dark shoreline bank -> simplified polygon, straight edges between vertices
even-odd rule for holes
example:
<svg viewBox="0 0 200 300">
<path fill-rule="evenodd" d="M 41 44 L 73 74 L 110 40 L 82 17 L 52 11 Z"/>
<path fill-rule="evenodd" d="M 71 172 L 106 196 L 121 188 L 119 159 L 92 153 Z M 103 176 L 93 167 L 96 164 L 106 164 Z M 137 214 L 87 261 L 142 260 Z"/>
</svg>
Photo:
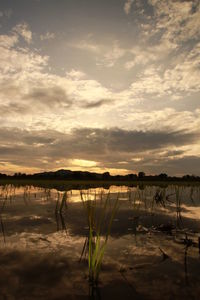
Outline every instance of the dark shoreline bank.
<svg viewBox="0 0 200 300">
<path fill-rule="evenodd" d="M 193 186 L 200 186 L 200 181 L 188 180 L 158 180 L 146 180 L 128 181 L 122 180 L 118 181 L 114 180 L 81 180 L 47 179 L 31 179 L 29 178 L 25 179 L 5 178 L 0 180 L 0 185 L 6 185 L 11 184 L 15 186 L 24 186 L 29 185 L 37 187 L 48 188 L 54 188 L 62 191 L 66 190 L 77 189 L 79 190 L 84 189 L 95 188 L 102 187 L 109 190 L 109 187 L 114 185 L 118 186 L 137 187 L 142 190 L 146 186 L 157 186 L 163 188 L 165 188 L 170 185 Z"/>
</svg>

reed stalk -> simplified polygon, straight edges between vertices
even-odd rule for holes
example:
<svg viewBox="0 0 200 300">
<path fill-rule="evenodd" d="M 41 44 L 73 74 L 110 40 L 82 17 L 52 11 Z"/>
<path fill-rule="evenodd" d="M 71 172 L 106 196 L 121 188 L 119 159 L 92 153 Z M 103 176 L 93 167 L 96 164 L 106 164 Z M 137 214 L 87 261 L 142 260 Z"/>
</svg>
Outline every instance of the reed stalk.
<svg viewBox="0 0 200 300">
<path fill-rule="evenodd" d="M 112 224 L 118 208 L 118 195 L 114 202 L 109 215 L 109 209 L 108 204 L 110 200 L 110 193 L 107 194 L 105 200 L 103 199 L 105 195 L 101 192 L 99 196 L 99 210 L 101 207 L 101 213 L 97 215 L 97 197 L 96 193 L 93 201 L 87 196 L 85 199 L 83 192 L 81 192 L 81 198 L 86 211 L 87 220 L 88 224 L 88 260 L 89 280 L 92 285 L 97 285 L 99 280 L 99 276 L 108 239 L 110 235 Z M 84 250 L 86 247 L 84 243 Z"/>
</svg>

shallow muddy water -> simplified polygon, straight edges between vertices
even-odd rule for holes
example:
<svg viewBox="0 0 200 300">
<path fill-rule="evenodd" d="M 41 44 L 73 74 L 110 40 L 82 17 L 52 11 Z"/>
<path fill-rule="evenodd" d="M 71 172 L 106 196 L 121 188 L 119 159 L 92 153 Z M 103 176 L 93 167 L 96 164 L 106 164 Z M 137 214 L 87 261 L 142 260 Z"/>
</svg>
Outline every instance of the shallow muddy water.
<svg viewBox="0 0 200 300">
<path fill-rule="evenodd" d="M 166 188 L 151 186 L 145 186 L 142 190 L 136 187 L 112 186 L 108 189 L 100 188 L 77 190 L 68 190 L 63 201 L 64 192 L 53 189 L 41 188 L 30 186 L 22 187 L 11 185 L 0 186 L 0 299 L 114 299 L 199 299 L 200 287 L 200 187 L 178 186 L 173 185 Z M 88 279 L 88 254 L 87 250 L 88 236 L 88 217 L 85 205 L 89 201 L 95 210 L 95 218 L 100 218 L 104 213 L 105 221 L 109 219 L 112 213 L 113 203 L 118 202 L 118 208 L 115 213 L 105 250 L 97 287 L 92 287 Z M 102 237 L 107 234 L 106 224 L 101 233 Z M 104 201 L 108 202 L 105 210 Z"/>
</svg>

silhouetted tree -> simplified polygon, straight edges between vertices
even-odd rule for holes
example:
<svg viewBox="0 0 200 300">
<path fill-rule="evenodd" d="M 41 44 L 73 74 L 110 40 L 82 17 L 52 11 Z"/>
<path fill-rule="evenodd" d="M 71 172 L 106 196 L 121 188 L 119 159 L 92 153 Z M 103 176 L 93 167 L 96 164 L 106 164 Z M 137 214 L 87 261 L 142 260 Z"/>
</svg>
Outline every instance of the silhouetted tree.
<svg viewBox="0 0 200 300">
<path fill-rule="evenodd" d="M 145 173 L 141 171 L 138 173 L 138 178 L 141 179 L 145 177 Z"/>
<path fill-rule="evenodd" d="M 161 179 L 165 179 L 169 176 L 165 173 L 162 173 L 157 176 Z"/>
<path fill-rule="evenodd" d="M 102 178 L 105 179 L 106 179 L 110 178 L 110 173 L 108 172 L 106 172 L 102 174 Z"/>
</svg>

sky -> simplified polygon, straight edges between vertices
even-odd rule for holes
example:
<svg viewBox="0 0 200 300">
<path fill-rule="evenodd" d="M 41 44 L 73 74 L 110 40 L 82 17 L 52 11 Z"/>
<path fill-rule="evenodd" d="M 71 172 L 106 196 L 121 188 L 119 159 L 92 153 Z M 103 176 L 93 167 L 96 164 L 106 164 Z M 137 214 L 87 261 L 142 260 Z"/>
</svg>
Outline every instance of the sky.
<svg viewBox="0 0 200 300">
<path fill-rule="evenodd" d="M 103 172 L 108 171 L 112 174 L 125 174 L 143 171 L 147 174 L 158 174 L 163 173 L 180 176 L 187 174 L 200 175 L 200 0 L 73 0 L 0 0 L 0 105 L 1 109 L 0 120 L 0 172 L 10 174 L 17 172 L 32 173 L 59 169 L 84 170 L 95 172 Z"/>
</svg>

